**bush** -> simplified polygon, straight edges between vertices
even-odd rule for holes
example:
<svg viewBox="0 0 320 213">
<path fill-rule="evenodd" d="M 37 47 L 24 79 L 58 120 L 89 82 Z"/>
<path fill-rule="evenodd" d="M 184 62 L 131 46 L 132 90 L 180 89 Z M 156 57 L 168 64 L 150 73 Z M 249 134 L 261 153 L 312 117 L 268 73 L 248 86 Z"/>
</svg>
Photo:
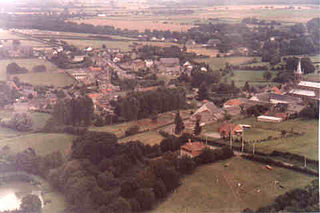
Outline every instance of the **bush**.
<svg viewBox="0 0 320 213">
<path fill-rule="evenodd" d="M 125 131 L 125 135 L 126 137 L 137 134 L 139 131 L 140 127 L 136 125 L 131 127 L 130 127 Z"/>
<path fill-rule="evenodd" d="M 33 130 L 32 129 L 33 123 L 30 115 L 26 113 L 15 113 L 10 120 L 2 120 L 1 123 L 2 126 L 13 129 L 19 131 L 25 132 Z"/>
<path fill-rule="evenodd" d="M 224 147 L 221 149 L 214 149 L 214 150 L 207 148 L 198 156 L 195 159 L 196 163 L 199 164 L 206 164 L 215 162 L 215 161 L 227 159 L 233 156 L 234 155 L 232 149 L 231 151 L 228 147 Z"/>
<path fill-rule="evenodd" d="M 34 66 L 32 69 L 33 72 L 45 72 L 47 69 L 45 65 L 36 65 L 38 66 Z"/>
</svg>

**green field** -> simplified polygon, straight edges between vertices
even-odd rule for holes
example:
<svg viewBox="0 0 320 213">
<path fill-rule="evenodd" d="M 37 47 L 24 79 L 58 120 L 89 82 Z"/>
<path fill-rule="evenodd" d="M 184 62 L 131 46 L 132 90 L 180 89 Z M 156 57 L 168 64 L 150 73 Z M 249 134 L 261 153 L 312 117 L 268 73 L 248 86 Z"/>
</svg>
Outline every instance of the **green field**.
<svg viewBox="0 0 320 213">
<path fill-rule="evenodd" d="M 190 213 L 207 212 L 240 212 L 246 208 L 256 209 L 266 205 L 271 204 L 275 197 L 295 188 L 303 187 L 312 181 L 313 177 L 308 176 L 285 169 L 281 168 L 275 167 L 270 171 L 262 164 L 235 157 L 228 160 L 199 167 L 196 170 L 192 175 L 187 176 L 182 179 L 182 185 L 176 190 L 164 201 L 151 212 L 156 213 L 164 213 L 168 212 L 175 213 L 186 212 Z M 283 188 L 276 186 L 273 181 L 279 181 Z M 229 167 L 223 167 L 227 162 Z M 242 187 L 237 187 L 239 182 Z"/>
<path fill-rule="evenodd" d="M 20 81 L 34 85 L 45 86 L 64 87 L 72 84 L 75 83 L 75 80 L 71 78 L 71 77 L 64 73 L 59 73 L 57 72 L 53 73 L 47 72 L 43 72 L 41 73 L 29 73 L 16 75 L 14 75 L 18 77 Z"/>
<path fill-rule="evenodd" d="M 248 63 L 254 59 L 254 57 L 224 57 L 216 58 L 210 57 L 212 58 L 197 59 L 196 61 L 200 62 L 204 62 L 208 64 L 213 70 L 217 70 L 225 68 L 225 65 L 227 62 L 232 65 L 239 65 L 243 64 Z M 260 60 L 259 58 L 256 59 Z"/>
<path fill-rule="evenodd" d="M 273 123 L 257 122 L 255 118 L 251 118 L 242 120 L 238 121 L 234 121 L 237 123 L 246 124 L 252 125 L 253 130 L 248 131 L 257 131 L 253 129 L 258 128 L 259 131 L 266 130 L 258 134 L 261 134 L 255 138 L 254 134 L 250 135 L 250 139 L 255 140 L 259 139 L 260 135 L 262 135 L 266 136 L 274 131 L 276 133 L 269 136 L 278 136 L 279 132 L 276 132 L 282 130 L 299 132 L 305 135 L 290 137 L 286 137 L 276 140 L 270 140 L 259 143 L 258 142 L 256 146 L 256 150 L 261 152 L 270 153 L 275 150 L 285 152 L 289 152 L 295 154 L 304 155 L 312 159 L 318 159 L 318 128 L 319 122 L 316 120 L 302 120 L 298 119 L 294 120 L 289 120 L 279 123 Z M 247 135 L 245 132 L 245 140 Z M 275 130 L 269 130 L 273 128 Z"/>
<path fill-rule="evenodd" d="M 51 153 L 55 151 L 61 151 L 62 154 L 67 154 L 69 151 L 74 136 L 69 135 L 65 134 L 55 134 L 37 133 L 32 134 L 24 134 L 17 136 L 8 138 L 4 138 L 0 139 L 0 148 L 7 146 L 9 147 L 11 152 L 15 153 L 23 151 L 29 147 L 33 148 L 37 154 L 42 155 L 46 155 Z M 1 127 L 0 130 L 1 132 Z"/>
<path fill-rule="evenodd" d="M 233 71 L 234 75 L 232 76 L 229 75 L 225 77 L 227 81 L 230 81 L 234 80 L 237 87 L 243 87 L 246 81 L 248 81 L 249 85 L 255 86 L 262 85 L 276 85 L 277 83 L 271 81 L 266 81 L 263 77 L 263 71 L 254 71 L 240 70 L 236 70 L 238 71 Z M 272 73 L 272 77 L 273 79 L 276 75 L 276 73 L 275 72 L 270 72 Z"/>
<path fill-rule="evenodd" d="M 74 83 L 76 81 L 64 73 L 58 72 L 57 73 L 58 68 L 53 64 L 47 61 L 38 59 L 11 59 L 9 60 L 0 60 L 0 81 L 5 81 L 7 77 L 6 71 L 7 65 L 14 62 L 18 64 L 19 66 L 27 68 L 30 72 L 23 74 L 21 74 L 13 75 L 18 77 L 20 81 L 34 85 L 38 85 L 42 86 L 44 85 L 48 86 L 63 87 Z M 47 68 L 48 72 L 44 72 L 38 73 L 31 72 L 32 68 L 37 65 L 45 65 Z"/>
<path fill-rule="evenodd" d="M 8 39 L 12 40 L 10 39 L 21 39 L 21 37 L 15 35 L 10 32 L 11 31 L 0 29 L 0 40 Z"/>
<path fill-rule="evenodd" d="M 149 131 L 147 132 L 135 135 L 128 137 L 125 138 L 120 140 L 120 142 L 125 143 L 125 142 L 134 141 L 139 141 L 143 143 L 143 144 L 147 144 L 151 145 L 160 144 L 160 143 L 163 139 L 163 137 L 156 131 Z"/>
<path fill-rule="evenodd" d="M 106 48 L 118 48 L 122 50 L 123 51 L 128 51 L 130 50 L 129 45 L 132 43 L 128 41 L 114 41 L 96 40 L 79 40 L 65 39 L 64 41 L 71 45 L 73 45 L 79 48 L 85 48 L 90 46 L 93 48 L 102 48 L 102 45 L 105 44 L 106 46 Z"/>
</svg>

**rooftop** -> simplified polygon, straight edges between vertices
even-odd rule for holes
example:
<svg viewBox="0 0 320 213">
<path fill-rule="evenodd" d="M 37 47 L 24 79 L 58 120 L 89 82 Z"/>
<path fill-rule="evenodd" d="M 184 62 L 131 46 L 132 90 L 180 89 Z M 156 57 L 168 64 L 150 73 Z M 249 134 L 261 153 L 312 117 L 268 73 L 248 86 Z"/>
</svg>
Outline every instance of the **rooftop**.
<svg viewBox="0 0 320 213">
<path fill-rule="evenodd" d="M 310 87 L 313 88 L 320 89 L 320 82 L 303 81 L 299 82 L 298 86 Z"/>
<path fill-rule="evenodd" d="M 306 90 L 296 89 L 292 89 L 289 93 L 297 95 L 312 97 L 315 97 L 316 96 L 314 91 Z"/>
</svg>

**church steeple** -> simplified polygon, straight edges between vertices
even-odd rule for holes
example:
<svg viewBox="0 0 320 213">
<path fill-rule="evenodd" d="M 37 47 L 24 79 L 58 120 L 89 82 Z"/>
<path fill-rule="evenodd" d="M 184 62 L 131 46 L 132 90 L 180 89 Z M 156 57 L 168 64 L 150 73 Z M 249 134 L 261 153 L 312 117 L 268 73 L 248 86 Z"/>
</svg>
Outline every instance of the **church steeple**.
<svg viewBox="0 0 320 213">
<path fill-rule="evenodd" d="M 295 75 L 295 79 L 298 81 L 302 79 L 303 71 L 301 67 L 301 60 L 299 57 L 299 62 L 297 68 L 294 73 Z"/>
</svg>

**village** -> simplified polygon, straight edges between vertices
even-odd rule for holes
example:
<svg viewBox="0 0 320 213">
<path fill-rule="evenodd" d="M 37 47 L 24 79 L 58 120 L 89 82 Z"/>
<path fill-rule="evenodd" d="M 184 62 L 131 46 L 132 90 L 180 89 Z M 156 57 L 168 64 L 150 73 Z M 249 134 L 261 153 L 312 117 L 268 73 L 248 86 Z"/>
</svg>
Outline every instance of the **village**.
<svg viewBox="0 0 320 213">
<path fill-rule="evenodd" d="M 205 5 L 202 1 L 195 5 L 191 2 L 184 4 L 179 1 L 151 3 L 147 1 L 134 0 L 121 2 L 97 1 L 51 2 L 46 10 L 41 7 L 30 8 L 24 3 L 0 12 L 0 65 L 0 213 L 23 213 L 29 206 L 21 204 L 32 198 L 40 212 L 96 213 L 157 212 L 315 212 L 319 211 L 318 192 L 319 163 L 318 140 L 320 88 L 319 27 L 319 17 L 313 14 L 318 6 L 288 5 Z M 302 22 L 288 17 L 288 12 L 299 15 L 298 19 L 309 13 Z M 284 20 L 265 15 L 265 11 L 282 14 Z M 1 194 L 7 185 L 11 190 L 10 197 Z M 10 209 L 1 204 L 14 203 Z M 238 12 L 238 17 L 227 13 Z"/>
</svg>

